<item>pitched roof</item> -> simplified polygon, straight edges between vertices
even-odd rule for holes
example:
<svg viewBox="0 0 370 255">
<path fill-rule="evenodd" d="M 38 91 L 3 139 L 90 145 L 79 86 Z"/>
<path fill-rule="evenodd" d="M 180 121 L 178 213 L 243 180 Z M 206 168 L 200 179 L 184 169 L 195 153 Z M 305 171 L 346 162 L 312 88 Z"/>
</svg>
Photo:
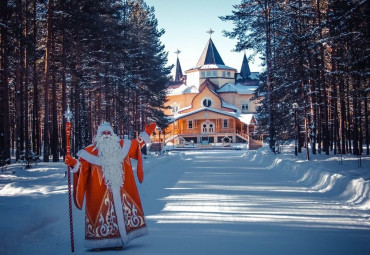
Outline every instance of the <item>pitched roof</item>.
<svg viewBox="0 0 370 255">
<path fill-rule="evenodd" d="M 254 94 L 254 93 L 258 87 L 259 86 L 246 86 L 239 83 L 236 84 L 228 83 L 224 85 L 219 89 L 216 91 L 219 93 L 228 93 L 247 94 Z"/>
<path fill-rule="evenodd" d="M 183 77 L 183 75 L 179 59 L 177 56 L 176 66 L 175 73 L 175 79 L 174 81 L 178 83 L 178 82 L 182 81 Z"/>
<path fill-rule="evenodd" d="M 248 61 L 246 57 L 246 56 L 245 52 L 244 55 L 243 60 L 240 72 L 241 77 L 244 78 L 249 78 L 251 74 L 251 72 L 249 66 Z"/>
<path fill-rule="evenodd" d="M 204 49 L 202 54 L 197 64 L 197 67 L 201 66 L 214 64 L 219 65 L 225 65 L 213 42 L 211 38 L 210 38 L 205 48 Z"/>
</svg>

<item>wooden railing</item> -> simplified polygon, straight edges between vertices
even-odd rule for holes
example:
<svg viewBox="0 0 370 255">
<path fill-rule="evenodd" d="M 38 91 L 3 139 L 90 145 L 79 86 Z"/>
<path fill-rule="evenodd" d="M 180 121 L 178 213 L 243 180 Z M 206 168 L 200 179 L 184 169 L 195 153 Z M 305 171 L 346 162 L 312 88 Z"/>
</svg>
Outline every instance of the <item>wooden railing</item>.
<svg viewBox="0 0 370 255">
<path fill-rule="evenodd" d="M 237 129 L 236 134 L 247 141 L 249 141 L 249 135 L 245 133 L 241 132 L 238 130 Z"/>
</svg>

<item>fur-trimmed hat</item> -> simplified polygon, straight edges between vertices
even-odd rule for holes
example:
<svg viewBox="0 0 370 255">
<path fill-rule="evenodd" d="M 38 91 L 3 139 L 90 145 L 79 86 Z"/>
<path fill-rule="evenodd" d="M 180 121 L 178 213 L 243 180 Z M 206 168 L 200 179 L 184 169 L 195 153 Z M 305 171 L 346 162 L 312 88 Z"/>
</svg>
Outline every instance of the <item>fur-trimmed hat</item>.
<svg viewBox="0 0 370 255">
<path fill-rule="evenodd" d="M 110 131 L 112 135 L 114 133 L 112 128 L 111 125 L 107 122 L 105 121 L 99 125 L 97 132 L 98 135 L 102 134 L 103 131 Z"/>
</svg>

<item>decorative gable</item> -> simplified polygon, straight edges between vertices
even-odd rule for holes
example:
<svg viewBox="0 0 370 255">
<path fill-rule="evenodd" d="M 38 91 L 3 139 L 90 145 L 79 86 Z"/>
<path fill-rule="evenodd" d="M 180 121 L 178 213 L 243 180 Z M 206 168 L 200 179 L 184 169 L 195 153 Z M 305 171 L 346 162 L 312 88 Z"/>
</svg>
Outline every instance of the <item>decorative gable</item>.
<svg viewBox="0 0 370 255">
<path fill-rule="evenodd" d="M 208 109 L 210 108 L 222 111 L 231 112 L 236 112 L 235 108 L 231 108 L 225 107 L 223 101 L 215 91 L 215 87 L 214 84 L 207 79 L 204 83 L 202 83 L 200 87 L 199 92 L 193 99 L 190 107 L 183 110 L 178 113 L 182 114 L 191 112 L 203 109 Z"/>
</svg>

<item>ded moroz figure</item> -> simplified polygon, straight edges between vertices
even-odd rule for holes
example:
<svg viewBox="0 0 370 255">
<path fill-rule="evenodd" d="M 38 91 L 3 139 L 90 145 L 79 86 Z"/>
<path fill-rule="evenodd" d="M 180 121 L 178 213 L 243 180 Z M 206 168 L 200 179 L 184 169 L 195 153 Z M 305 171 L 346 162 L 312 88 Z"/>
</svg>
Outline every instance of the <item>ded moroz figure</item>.
<svg viewBox="0 0 370 255">
<path fill-rule="evenodd" d="M 138 139 L 121 139 L 114 133 L 112 128 L 109 123 L 103 122 L 98 128 L 97 134 L 94 139 L 93 144 L 78 152 L 78 160 L 70 156 L 66 156 L 65 164 L 71 166 L 73 173 L 73 196 L 76 207 L 81 210 L 83 207 L 83 202 L 85 197 L 85 247 L 89 249 L 119 248 L 125 246 L 133 239 L 144 235 L 148 233 L 140 198 L 136 185 L 133 171 L 130 159 L 137 159 L 137 176 L 140 183 L 143 181 L 143 170 L 141 148 L 146 142 L 150 142 L 150 136 L 156 126 L 155 122 L 146 126 L 145 131 L 141 132 Z"/>
</svg>

